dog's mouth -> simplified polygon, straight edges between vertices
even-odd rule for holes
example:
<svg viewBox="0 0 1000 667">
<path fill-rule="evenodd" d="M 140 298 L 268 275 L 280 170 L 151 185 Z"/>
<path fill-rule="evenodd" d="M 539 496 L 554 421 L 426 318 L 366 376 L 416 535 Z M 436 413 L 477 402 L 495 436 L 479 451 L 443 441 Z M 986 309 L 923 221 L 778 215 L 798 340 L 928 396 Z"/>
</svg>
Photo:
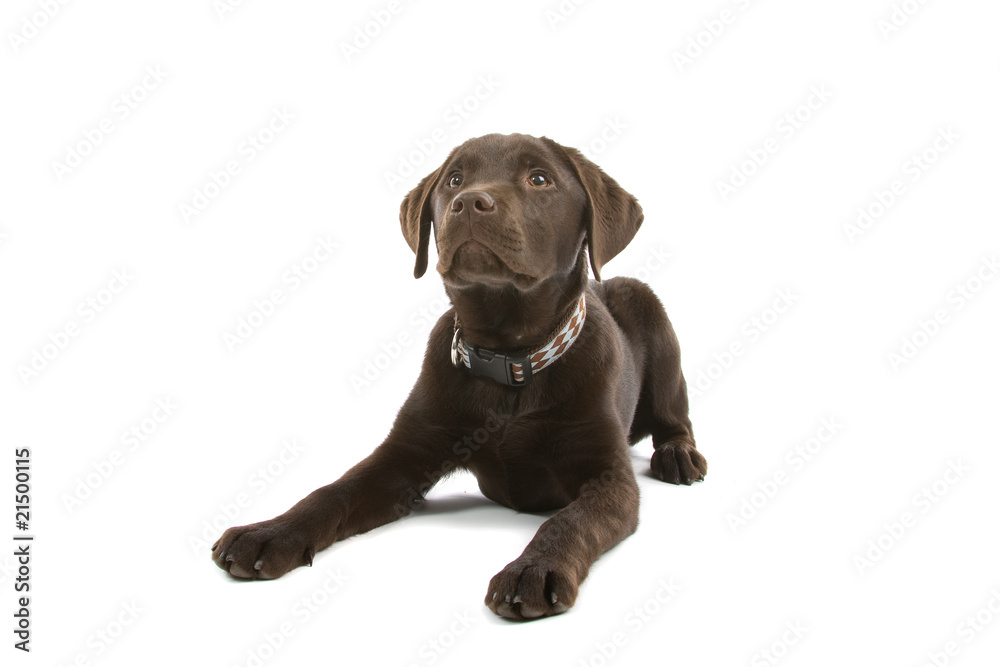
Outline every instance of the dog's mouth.
<svg viewBox="0 0 1000 667">
<path fill-rule="evenodd" d="M 502 259 L 500 255 L 487 245 L 470 237 L 466 239 L 448 256 L 442 254 L 439 258 L 438 270 L 444 280 L 457 286 L 465 286 L 475 284 L 491 284 L 512 283 L 523 288 L 533 285 L 538 280 L 535 276 L 517 271 Z"/>
</svg>

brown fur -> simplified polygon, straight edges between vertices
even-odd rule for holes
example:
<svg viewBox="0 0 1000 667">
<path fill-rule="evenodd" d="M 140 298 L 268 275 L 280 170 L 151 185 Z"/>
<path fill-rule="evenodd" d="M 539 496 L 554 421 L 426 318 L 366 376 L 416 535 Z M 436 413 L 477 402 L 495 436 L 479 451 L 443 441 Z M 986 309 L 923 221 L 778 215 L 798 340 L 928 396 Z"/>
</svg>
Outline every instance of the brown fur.
<svg viewBox="0 0 1000 667">
<path fill-rule="evenodd" d="M 677 339 L 659 301 L 646 284 L 625 277 L 599 282 L 601 268 L 629 243 L 643 220 L 636 200 L 578 151 L 526 135 L 488 135 L 464 143 L 405 197 L 399 212 L 403 234 L 416 256 L 415 276 L 425 273 L 433 229 L 440 273 L 454 308 L 442 316 L 431 333 L 420 376 L 383 444 L 334 483 L 316 490 L 276 519 L 227 530 L 213 548 L 213 560 L 234 578 L 270 580 L 306 563 L 329 545 L 399 518 L 421 503 L 430 486 L 455 469 L 472 471 L 485 497 L 522 512 L 558 511 L 543 523 L 523 553 L 490 581 L 485 602 L 496 614 L 517 620 L 559 614 L 574 604 L 579 586 L 598 557 L 637 529 L 639 497 L 628 446 L 650 435 L 653 441 L 652 472 L 673 485 L 701 481 L 708 467 L 695 447 Z M 588 315 L 579 338 L 558 361 L 536 374 L 529 386 L 509 387 L 453 366 L 449 358 L 456 312 L 468 344 L 501 351 L 527 350 L 545 343 L 585 289 Z M 596 280 L 588 280 L 588 260 Z"/>
</svg>

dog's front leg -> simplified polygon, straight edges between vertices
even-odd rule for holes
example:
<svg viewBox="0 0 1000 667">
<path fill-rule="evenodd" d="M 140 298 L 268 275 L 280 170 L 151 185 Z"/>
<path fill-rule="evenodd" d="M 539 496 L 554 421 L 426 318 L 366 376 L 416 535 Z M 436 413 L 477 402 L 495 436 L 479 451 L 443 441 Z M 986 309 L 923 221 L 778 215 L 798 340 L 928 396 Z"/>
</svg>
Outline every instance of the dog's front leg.
<svg viewBox="0 0 1000 667">
<path fill-rule="evenodd" d="M 337 481 L 314 491 L 283 514 L 267 521 L 228 529 L 212 548 L 212 557 L 216 564 L 234 577 L 242 579 L 274 579 L 299 566 L 312 564 L 313 555 L 337 541 L 362 533 L 406 515 L 437 480 L 452 468 L 441 455 L 440 446 L 390 434 L 389 438 L 368 457 L 352 468 Z M 397 425 L 393 433 L 405 434 L 408 429 Z"/>
<path fill-rule="evenodd" d="M 638 522 L 639 492 L 633 471 L 627 460 L 622 460 L 583 486 L 575 500 L 542 524 L 522 555 L 506 567 L 491 580 L 485 602 L 492 611 L 506 618 L 524 620 L 560 614 L 573 606 L 580 585 L 586 577 L 592 564 L 599 556 L 635 531 Z"/>
</svg>

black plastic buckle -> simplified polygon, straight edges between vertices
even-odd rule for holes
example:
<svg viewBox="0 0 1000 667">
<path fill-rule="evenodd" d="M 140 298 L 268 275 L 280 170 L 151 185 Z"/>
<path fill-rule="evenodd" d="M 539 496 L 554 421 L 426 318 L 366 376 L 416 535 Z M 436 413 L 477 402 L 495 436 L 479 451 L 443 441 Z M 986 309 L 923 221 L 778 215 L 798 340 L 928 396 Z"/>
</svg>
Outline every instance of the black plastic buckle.
<svg viewBox="0 0 1000 667">
<path fill-rule="evenodd" d="M 476 376 L 487 377 L 501 384 L 514 387 L 524 387 L 532 382 L 532 371 L 530 357 L 523 355 L 503 354 L 477 347 L 472 347 L 469 351 L 470 371 Z M 520 364 L 522 371 L 523 379 L 519 381 L 515 380 L 512 364 Z"/>
</svg>

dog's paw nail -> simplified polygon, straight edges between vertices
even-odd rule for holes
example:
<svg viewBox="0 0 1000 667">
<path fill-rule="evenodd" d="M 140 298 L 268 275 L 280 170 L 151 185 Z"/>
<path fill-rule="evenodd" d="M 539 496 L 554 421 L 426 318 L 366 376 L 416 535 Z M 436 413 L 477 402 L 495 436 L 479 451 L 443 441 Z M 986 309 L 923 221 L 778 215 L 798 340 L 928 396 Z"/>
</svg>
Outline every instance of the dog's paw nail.
<svg viewBox="0 0 1000 667">
<path fill-rule="evenodd" d="M 234 557 L 231 555 L 226 555 L 225 558 L 225 562 L 232 562 L 234 561 Z"/>
<path fill-rule="evenodd" d="M 220 543 L 219 541 L 216 541 L 211 548 L 212 551 L 214 552 L 218 547 Z"/>
<path fill-rule="evenodd" d="M 254 568 L 257 572 L 258 571 L 262 570 L 263 566 L 263 561 L 262 559 L 255 561 Z"/>
<path fill-rule="evenodd" d="M 505 602 L 509 604 L 510 602 L 511 604 L 511 597 L 510 595 L 506 595 L 505 598 Z"/>
<path fill-rule="evenodd" d="M 555 592 L 551 592 L 553 593 L 550 593 L 551 604 L 554 605 L 556 604 L 558 600 L 558 596 Z"/>
<path fill-rule="evenodd" d="M 519 604 L 523 602 L 523 601 L 520 595 L 515 595 L 512 601 L 512 604 Z"/>
<path fill-rule="evenodd" d="M 494 592 L 492 596 L 491 600 L 496 600 L 498 596 L 498 593 L 496 592 Z"/>
</svg>

